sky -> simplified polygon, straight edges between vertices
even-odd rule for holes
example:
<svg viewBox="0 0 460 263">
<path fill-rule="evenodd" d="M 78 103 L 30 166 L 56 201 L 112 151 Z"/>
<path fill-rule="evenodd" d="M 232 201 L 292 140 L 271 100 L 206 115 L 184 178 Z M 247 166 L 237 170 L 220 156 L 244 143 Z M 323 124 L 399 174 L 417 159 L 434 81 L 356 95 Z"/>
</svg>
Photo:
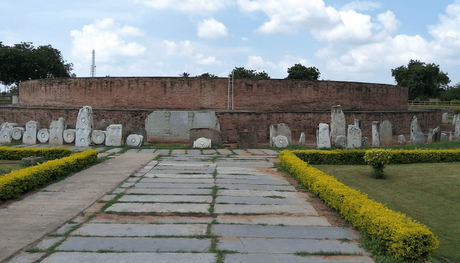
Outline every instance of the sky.
<svg viewBox="0 0 460 263">
<path fill-rule="evenodd" d="M 52 0 L 43 1 L 29 0 L 0 0 L 0 41 L 9 46 L 22 42 L 32 42 L 35 47 L 49 44 L 60 51 L 66 61 L 74 64 L 73 72 L 79 77 L 89 77 L 91 72 L 91 56 L 94 48 L 96 61 L 96 77 L 112 76 L 177 76 L 186 71 L 192 77 L 207 72 L 225 78 L 233 68 L 240 67 L 267 72 L 271 78 L 285 78 L 289 67 L 299 63 L 307 67 L 316 66 L 321 73 L 320 79 L 325 80 L 396 84 L 390 70 L 406 64 L 412 59 L 439 65 L 442 71 L 448 73 L 452 86 L 460 81 L 460 0 L 440 0 L 436 1 L 418 0 L 354 1 L 334 0 L 91 0 L 68 1 Z"/>
</svg>

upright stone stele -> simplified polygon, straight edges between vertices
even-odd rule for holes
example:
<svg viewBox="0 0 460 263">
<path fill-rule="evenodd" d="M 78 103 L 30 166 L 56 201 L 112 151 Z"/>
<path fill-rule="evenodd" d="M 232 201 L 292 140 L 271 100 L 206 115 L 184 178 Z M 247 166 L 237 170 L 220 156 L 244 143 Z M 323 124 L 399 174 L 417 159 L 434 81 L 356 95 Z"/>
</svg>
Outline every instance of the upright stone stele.
<svg viewBox="0 0 460 263">
<path fill-rule="evenodd" d="M 441 133 L 440 141 L 442 142 L 443 141 L 447 141 L 447 134 L 445 133 Z"/>
<path fill-rule="evenodd" d="M 389 120 L 386 120 L 381 123 L 380 122 L 379 133 L 380 138 L 379 136 L 380 145 L 383 146 L 391 146 L 392 144 L 392 125 Z"/>
<path fill-rule="evenodd" d="M 404 135 L 399 135 L 398 138 L 398 142 L 401 146 L 401 144 L 405 144 L 406 143 L 406 139 Z"/>
<path fill-rule="evenodd" d="M 338 136 L 347 136 L 346 133 L 346 121 L 345 116 L 340 105 L 336 105 L 338 106 L 332 106 L 331 111 L 331 121 L 330 125 L 331 130 L 330 134 L 332 142 L 335 144 L 335 141 Z"/>
<path fill-rule="evenodd" d="M 108 146 L 121 146 L 122 142 L 122 125 L 120 124 L 111 124 L 113 125 L 109 125 L 106 130 L 106 136 L 105 145 Z"/>
<path fill-rule="evenodd" d="M 13 132 L 13 127 L 10 123 L 6 122 L 2 124 L 0 128 L 0 143 L 11 143 L 12 136 Z"/>
<path fill-rule="evenodd" d="M 338 135 L 340 136 L 337 136 L 335 141 L 334 144 L 335 147 L 341 147 L 346 148 L 348 145 L 347 141 L 347 137 L 342 135 Z"/>
<path fill-rule="evenodd" d="M 91 133 L 93 129 L 94 125 L 93 123 L 92 108 L 89 106 L 83 106 L 79 111 L 77 118 L 75 136 L 75 146 L 80 146 L 87 147 L 90 145 L 91 141 Z"/>
<path fill-rule="evenodd" d="M 348 125 L 347 147 L 348 148 L 358 148 L 362 146 L 362 133 L 361 129 L 360 129 L 354 125 Z"/>
<path fill-rule="evenodd" d="M 286 137 L 288 145 L 286 146 L 292 145 L 292 140 L 291 131 L 287 124 L 283 123 L 278 124 L 270 125 L 270 136 L 271 146 L 276 146 L 274 143 L 273 138 L 274 138 L 280 135 Z"/>
<path fill-rule="evenodd" d="M 14 95 L 12 97 L 12 104 L 15 105 L 19 104 L 19 101 L 18 96 Z"/>
<path fill-rule="evenodd" d="M 413 117 L 410 128 L 410 140 L 411 144 L 424 144 L 424 136 L 422 132 L 416 116 L 413 116 Z"/>
<path fill-rule="evenodd" d="M 377 121 L 373 121 L 372 124 L 372 146 L 377 147 L 381 146 L 380 145 L 380 134 L 379 136 L 380 123 Z"/>
<path fill-rule="evenodd" d="M 456 141 L 460 140 L 460 113 L 459 113 L 456 118 L 455 127 L 455 132 L 454 136 Z"/>
<path fill-rule="evenodd" d="M 305 134 L 303 131 L 300 136 L 298 145 L 305 145 L 305 139 L 306 141 Z"/>
<path fill-rule="evenodd" d="M 320 123 L 317 129 L 316 135 L 317 137 L 317 147 L 320 148 L 331 148 L 331 140 L 329 132 L 329 125 L 325 123 Z"/>
<path fill-rule="evenodd" d="M 38 122 L 34 121 L 30 121 L 26 123 L 26 129 L 23 135 L 23 144 L 36 144 L 37 142 L 37 133 L 40 128 L 40 126 Z"/>
<path fill-rule="evenodd" d="M 447 124 L 448 122 L 448 118 L 449 120 L 448 115 L 448 113 L 446 112 L 442 114 L 442 123 Z"/>
<path fill-rule="evenodd" d="M 433 130 L 432 141 L 433 143 L 438 142 L 442 141 L 441 140 L 441 130 L 440 126 L 438 126 L 434 129 Z"/>
<path fill-rule="evenodd" d="M 427 140 L 427 143 L 432 143 L 433 141 L 433 129 L 429 129 Z"/>
<path fill-rule="evenodd" d="M 354 125 L 359 128 L 361 129 L 361 120 L 357 119 L 354 119 Z"/>
<path fill-rule="evenodd" d="M 66 120 L 62 117 L 61 117 L 56 121 L 52 121 L 50 125 L 49 134 L 49 144 L 52 145 L 63 145 L 64 143 L 63 134 L 67 127 Z"/>
</svg>

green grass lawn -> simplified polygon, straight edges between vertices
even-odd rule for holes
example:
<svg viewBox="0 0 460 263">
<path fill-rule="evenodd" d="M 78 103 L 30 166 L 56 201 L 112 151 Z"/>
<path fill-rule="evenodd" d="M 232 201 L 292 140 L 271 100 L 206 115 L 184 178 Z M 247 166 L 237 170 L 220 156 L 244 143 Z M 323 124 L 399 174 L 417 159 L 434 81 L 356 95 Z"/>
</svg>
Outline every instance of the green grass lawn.
<svg viewBox="0 0 460 263">
<path fill-rule="evenodd" d="M 4 175 L 5 174 L 9 173 L 13 170 L 18 170 L 23 168 L 20 165 L 20 161 L 8 160 L 0 160 L 0 177 Z"/>
<path fill-rule="evenodd" d="M 355 165 L 313 165 L 317 168 L 333 176 L 346 185 L 367 194 L 369 198 L 381 203 L 387 204 L 387 207 L 395 211 L 400 211 L 415 220 L 427 225 L 437 237 L 440 242 L 439 251 L 432 255 L 437 259 L 447 258 L 456 262 L 460 262 L 460 163 L 436 163 L 428 164 L 388 165 L 384 171 L 388 178 L 381 180 L 373 179 L 368 176 L 372 171 L 371 166 Z"/>
</svg>

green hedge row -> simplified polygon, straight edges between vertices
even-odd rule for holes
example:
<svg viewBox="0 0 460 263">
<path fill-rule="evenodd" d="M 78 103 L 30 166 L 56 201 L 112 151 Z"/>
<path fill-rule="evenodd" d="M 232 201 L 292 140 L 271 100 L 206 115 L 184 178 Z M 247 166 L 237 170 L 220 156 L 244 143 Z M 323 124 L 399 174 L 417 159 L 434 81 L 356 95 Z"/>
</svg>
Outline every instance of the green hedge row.
<svg viewBox="0 0 460 263">
<path fill-rule="evenodd" d="M 291 152 L 303 161 L 313 165 L 316 164 L 341 165 L 365 165 L 364 156 L 367 150 L 361 149 L 346 149 L 342 150 L 323 151 L 319 150 L 315 151 L 305 150 L 295 150 Z M 385 150 L 391 154 L 390 164 L 401 164 L 424 163 L 453 162 L 460 162 L 460 149 L 450 150 L 424 150 L 420 149 L 412 150 L 407 150 L 401 149 L 399 150 L 390 149 Z"/>
<path fill-rule="evenodd" d="M 91 149 L 86 151 L 70 156 L 29 167 L 24 169 L 12 171 L 12 172 L 1 177 L 0 178 L 0 200 L 6 200 L 18 197 L 22 193 L 35 189 L 61 177 L 66 176 L 70 173 L 78 170 L 95 162 L 97 158 L 97 150 Z"/>
<path fill-rule="evenodd" d="M 20 160 L 27 157 L 34 156 L 40 156 L 46 159 L 52 159 L 56 156 L 66 157 L 72 155 L 72 150 L 65 147 L 43 148 L 15 148 L 0 146 L 0 160 Z"/>
</svg>

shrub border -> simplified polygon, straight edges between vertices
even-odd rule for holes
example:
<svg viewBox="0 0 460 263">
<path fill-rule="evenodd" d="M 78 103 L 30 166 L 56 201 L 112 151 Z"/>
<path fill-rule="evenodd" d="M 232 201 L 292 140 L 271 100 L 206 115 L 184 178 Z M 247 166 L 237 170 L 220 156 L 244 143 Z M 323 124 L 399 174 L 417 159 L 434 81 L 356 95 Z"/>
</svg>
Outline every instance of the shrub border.
<svg viewBox="0 0 460 263">
<path fill-rule="evenodd" d="M 369 240 L 375 240 L 378 244 L 379 250 L 394 257 L 399 260 L 420 260 L 426 258 L 438 248 L 439 242 L 431 231 L 424 225 L 415 221 L 401 213 L 389 209 L 384 205 L 369 199 L 366 195 L 341 183 L 331 176 L 311 166 L 296 156 L 293 151 L 283 150 L 279 155 L 280 163 L 287 171 L 293 175 L 305 186 L 312 192 L 320 197 L 327 205 L 340 213 L 344 219 L 350 222 L 360 231 L 363 236 Z"/>
<path fill-rule="evenodd" d="M 41 148 L 15 148 L 0 146 L 0 160 L 20 160 L 27 157 L 34 156 L 42 156 L 46 159 L 58 155 L 66 157 L 72 155 L 72 150 L 65 147 Z"/>
</svg>

